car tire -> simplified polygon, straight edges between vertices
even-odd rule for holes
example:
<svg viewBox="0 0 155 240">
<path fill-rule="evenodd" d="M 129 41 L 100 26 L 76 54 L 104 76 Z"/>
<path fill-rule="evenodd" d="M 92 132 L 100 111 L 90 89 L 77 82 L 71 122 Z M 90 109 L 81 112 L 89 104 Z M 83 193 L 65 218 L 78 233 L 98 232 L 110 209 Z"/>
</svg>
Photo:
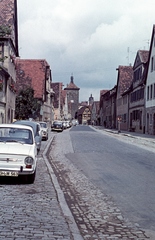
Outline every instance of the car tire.
<svg viewBox="0 0 155 240">
<path fill-rule="evenodd" d="M 25 182 L 28 184 L 33 184 L 35 180 L 36 170 L 34 173 L 30 175 L 26 175 L 25 178 Z"/>
</svg>

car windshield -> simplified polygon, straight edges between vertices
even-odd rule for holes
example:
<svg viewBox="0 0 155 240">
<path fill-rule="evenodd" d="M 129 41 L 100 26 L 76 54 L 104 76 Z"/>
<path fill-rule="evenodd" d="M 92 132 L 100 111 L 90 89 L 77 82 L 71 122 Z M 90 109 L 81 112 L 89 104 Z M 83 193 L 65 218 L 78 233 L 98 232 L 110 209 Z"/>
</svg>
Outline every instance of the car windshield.
<svg viewBox="0 0 155 240">
<path fill-rule="evenodd" d="M 29 126 L 33 129 L 34 135 L 35 137 L 37 134 L 37 128 L 36 123 L 34 123 L 31 121 L 26 121 L 22 120 L 24 121 L 17 121 L 13 122 L 13 124 L 17 124 Z"/>
<path fill-rule="evenodd" d="M 28 129 L 15 128 L 7 127 L 1 127 L 0 130 L 0 142 L 17 142 L 29 144 L 33 144 L 32 132 Z"/>
<path fill-rule="evenodd" d="M 60 121 L 56 121 L 54 122 L 53 123 L 53 124 L 57 124 L 62 125 L 62 122 Z"/>
<path fill-rule="evenodd" d="M 45 123 L 40 123 L 41 127 L 43 128 L 47 128 L 47 124 Z"/>
</svg>

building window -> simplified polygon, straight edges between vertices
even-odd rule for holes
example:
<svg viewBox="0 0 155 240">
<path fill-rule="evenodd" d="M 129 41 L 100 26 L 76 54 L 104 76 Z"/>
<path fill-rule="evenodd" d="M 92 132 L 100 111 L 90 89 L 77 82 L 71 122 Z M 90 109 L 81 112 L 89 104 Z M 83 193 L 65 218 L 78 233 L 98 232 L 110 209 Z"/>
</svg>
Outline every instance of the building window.
<svg viewBox="0 0 155 240">
<path fill-rule="evenodd" d="M 150 123 L 151 126 L 152 122 L 152 114 L 150 114 L 150 119 L 149 117 Z"/>
<path fill-rule="evenodd" d="M 149 100 L 149 85 L 147 88 L 147 100 Z"/>
<path fill-rule="evenodd" d="M 125 113 L 123 116 L 123 122 L 126 123 L 126 120 L 127 118 Z"/>
<path fill-rule="evenodd" d="M 152 99 L 153 95 L 153 85 L 151 85 L 150 90 L 150 99 Z"/>
<path fill-rule="evenodd" d="M 151 60 L 151 71 L 152 73 L 155 69 L 154 57 L 152 57 Z"/>
</svg>

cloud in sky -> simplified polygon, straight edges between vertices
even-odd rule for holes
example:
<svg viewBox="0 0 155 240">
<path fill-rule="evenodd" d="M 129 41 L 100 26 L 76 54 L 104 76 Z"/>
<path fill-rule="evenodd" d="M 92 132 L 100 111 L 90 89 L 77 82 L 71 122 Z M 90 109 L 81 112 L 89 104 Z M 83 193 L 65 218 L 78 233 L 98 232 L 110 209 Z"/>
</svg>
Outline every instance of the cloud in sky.
<svg viewBox="0 0 155 240">
<path fill-rule="evenodd" d="M 19 53 L 21 58 L 29 58 L 46 59 L 51 66 L 53 82 L 61 82 L 65 85 L 70 82 L 70 77 L 73 72 L 74 82 L 80 89 L 80 101 L 87 101 L 91 93 L 94 97 L 95 101 L 99 100 L 100 90 L 113 88 L 117 81 L 117 75 L 116 68 L 120 65 L 125 65 L 134 64 L 136 53 L 139 49 L 149 50 L 149 46 L 148 42 L 151 40 L 152 28 L 155 23 L 154 4 L 154 0 L 94 0 L 43 0 L 18 0 Z"/>
</svg>

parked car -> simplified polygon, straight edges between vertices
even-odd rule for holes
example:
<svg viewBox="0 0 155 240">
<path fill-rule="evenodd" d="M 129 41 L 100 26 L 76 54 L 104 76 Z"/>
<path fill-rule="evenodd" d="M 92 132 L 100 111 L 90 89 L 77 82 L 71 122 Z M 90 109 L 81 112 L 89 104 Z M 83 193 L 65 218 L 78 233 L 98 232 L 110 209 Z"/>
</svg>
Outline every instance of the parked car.
<svg viewBox="0 0 155 240">
<path fill-rule="evenodd" d="M 37 162 L 37 148 L 35 142 L 34 133 L 31 127 L 29 126 L 25 126 L 14 124 L 0 124 L 0 177 L 15 177 L 22 176 L 26 182 L 30 184 L 34 182 L 35 178 Z"/>
<path fill-rule="evenodd" d="M 67 122 L 65 121 L 63 121 L 63 128 L 66 129 L 67 129 Z"/>
<path fill-rule="evenodd" d="M 51 131 L 53 131 L 62 132 L 64 128 L 63 126 L 63 122 L 61 121 L 54 121 L 52 125 L 51 126 Z"/>
<path fill-rule="evenodd" d="M 48 126 L 46 122 L 39 122 L 40 126 L 41 126 L 42 140 L 45 140 L 43 139 L 47 140 L 48 138 Z"/>
<path fill-rule="evenodd" d="M 71 121 L 67 120 L 66 122 L 67 128 L 70 128 L 71 126 Z"/>
<path fill-rule="evenodd" d="M 72 125 L 75 126 L 79 124 L 78 120 L 77 119 L 73 119 L 72 121 Z"/>
<path fill-rule="evenodd" d="M 35 141 L 37 148 L 38 153 L 40 151 L 42 139 L 41 128 L 40 124 L 36 122 L 27 120 L 18 120 L 14 122 L 13 123 L 13 124 L 17 124 L 24 125 L 32 127 L 34 133 Z"/>
</svg>

